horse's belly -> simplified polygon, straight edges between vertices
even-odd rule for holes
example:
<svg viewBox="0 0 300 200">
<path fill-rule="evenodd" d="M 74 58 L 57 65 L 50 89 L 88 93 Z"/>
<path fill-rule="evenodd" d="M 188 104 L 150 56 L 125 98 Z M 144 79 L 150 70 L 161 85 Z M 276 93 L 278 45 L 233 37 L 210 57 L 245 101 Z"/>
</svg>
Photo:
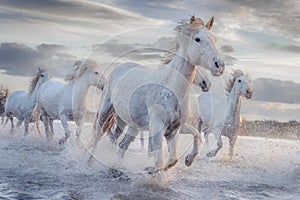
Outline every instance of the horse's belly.
<svg viewBox="0 0 300 200">
<path fill-rule="evenodd" d="M 122 96 L 121 93 L 117 93 L 115 92 L 112 96 L 113 105 L 116 112 L 119 117 L 128 124 L 130 124 L 135 127 L 146 129 L 148 128 L 150 118 L 149 115 L 149 110 L 155 107 L 158 108 L 158 112 L 163 114 L 157 117 L 159 117 L 171 123 L 171 121 L 176 120 L 178 121 L 182 113 L 188 113 L 181 110 L 186 108 L 186 106 L 183 108 L 175 93 L 165 86 L 155 83 L 145 83 L 138 86 L 140 87 L 124 88 L 124 84 L 122 90 L 128 92 Z"/>
</svg>

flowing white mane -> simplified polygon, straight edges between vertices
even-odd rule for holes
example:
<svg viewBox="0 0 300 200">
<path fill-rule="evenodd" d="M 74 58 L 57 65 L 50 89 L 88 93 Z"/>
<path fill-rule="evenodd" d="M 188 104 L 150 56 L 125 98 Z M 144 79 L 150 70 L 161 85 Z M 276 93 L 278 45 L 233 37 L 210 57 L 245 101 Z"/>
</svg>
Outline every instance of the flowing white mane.
<svg viewBox="0 0 300 200">
<path fill-rule="evenodd" d="M 186 39 L 193 33 L 194 33 L 199 30 L 205 26 L 203 20 L 197 17 L 193 16 L 192 17 L 190 20 L 191 21 L 185 20 L 180 21 L 175 29 L 175 30 L 177 33 L 175 39 L 176 43 L 175 52 L 169 54 L 164 57 L 162 57 L 162 64 L 168 64 L 173 58 L 180 46 L 185 47 L 182 45 L 186 45 L 187 43 Z M 171 49 L 172 52 L 175 49 Z"/>
<path fill-rule="evenodd" d="M 226 85 L 225 89 L 227 93 L 230 93 L 234 85 L 235 81 L 235 80 L 241 76 L 246 75 L 243 73 L 244 72 L 238 69 L 235 70 L 233 70 L 233 74 L 232 72 L 231 76 L 227 82 Z"/>
<path fill-rule="evenodd" d="M 36 86 L 38 82 L 40 77 L 41 77 L 42 74 L 46 72 L 47 71 L 39 68 L 38 72 L 32 80 L 31 79 L 30 85 L 28 89 L 28 92 L 31 93 L 32 93 Z"/>
<path fill-rule="evenodd" d="M 84 59 L 82 60 L 76 61 L 73 66 L 73 72 L 67 75 L 66 74 L 65 81 L 73 81 L 79 78 L 86 70 L 96 68 L 98 65 L 96 61 L 89 59 Z"/>
</svg>

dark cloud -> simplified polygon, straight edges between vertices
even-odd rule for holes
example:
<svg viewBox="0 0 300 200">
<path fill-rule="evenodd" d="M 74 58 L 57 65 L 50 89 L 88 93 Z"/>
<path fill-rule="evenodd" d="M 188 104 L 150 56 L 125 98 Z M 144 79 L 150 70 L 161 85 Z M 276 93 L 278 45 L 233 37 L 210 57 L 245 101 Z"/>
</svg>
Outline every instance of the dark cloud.
<svg viewBox="0 0 300 200">
<path fill-rule="evenodd" d="M 252 85 L 254 92 L 253 99 L 255 100 L 271 102 L 290 103 L 300 103 L 300 84 L 292 81 L 284 81 L 266 78 L 257 78 L 259 79 L 255 79 L 252 83 Z"/>
<path fill-rule="evenodd" d="M 227 54 L 222 53 L 221 55 L 223 59 L 224 60 L 226 65 L 233 65 L 239 60 L 237 58 Z"/>
<path fill-rule="evenodd" d="M 298 36 L 300 29 L 300 14 L 299 9 L 300 11 L 300 6 L 299 1 L 295 0 L 288 0 L 284 1 L 278 0 L 263 0 L 265 1 L 257 0 L 225 0 L 224 2 L 229 3 L 228 7 L 233 13 L 236 13 L 236 17 L 238 18 L 244 14 L 240 11 L 246 9 L 246 12 L 251 13 L 258 18 L 256 20 L 250 19 L 247 21 L 240 22 L 243 23 L 252 23 L 253 29 L 256 26 L 262 26 L 265 32 L 272 32 L 277 34 L 281 34 L 285 33 L 289 35 Z"/>
<path fill-rule="evenodd" d="M 73 26 L 79 29 L 97 29 L 102 27 L 108 27 L 117 29 L 125 23 L 128 25 L 137 25 L 135 24 L 144 25 L 155 24 L 157 21 L 132 12 L 120 9 L 116 7 L 109 6 L 104 4 L 85 1 L 80 1 L 76 0 L 72 1 L 48 0 L 41 1 L 39 0 L 29 0 L 25 3 L 21 0 L 2 0 L 0 7 L 0 15 L 2 20 L 7 20 L 15 22 L 24 22 L 41 24 L 46 26 L 53 22 L 56 25 L 64 25 Z"/>
<path fill-rule="evenodd" d="M 43 67 L 49 69 L 52 74 L 56 76 L 61 77 L 65 75 L 66 70 L 70 68 L 74 62 L 75 57 L 63 51 L 67 48 L 61 45 L 51 44 L 41 44 L 34 48 L 29 47 L 23 44 L 13 43 L 2 43 L 0 47 L 0 69 L 4 69 L 8 75 L 27 76 L 31 76 L 36 70 L 38 66 Z"/>
<path fill-rule="evenodd" d="M 225 46 L 221 46 L 220 51 L 221 49 L 221 52 L 225 53 L 229 53 L 234 52 L 234 48 L 232 46 L 228 45 L 223 45 Z"/>
<path fill-rule="evenodd" d="M 38 0 L 29 0 L 25 3 L 21 0 L 2 0 L 1 3 L 1 7 L 5 7 L 20 10 L 24 10 L 41 13 L 45 13 L 47 14 L 63 16 L 79 18 L 83 17 L 92 18 L 106 19 L 115 20 L 120 19 L 124 20 L 133 19 L 136 17 L 130 15 L 115 8 L 99 4 L 87 2 L 77 1 L 69 1 L 47 0 L 42 1 Z"/>
<path fill-rule="evenodd" d="M 174 44 L 174 38 L 168 37 L 162 37 L 152 43 L 145 43 L 147 44 L 139 43 L 121 43 L 120 41 L 116 40 L 107 41 L 107 42 L 100 44 L 94 45 L 93 50 L 96 54 L 103 52 L 107 53 L 115 59 L 122 57 L 135 61 L 152 60 L 150 59 L 156 60 L 156 61 L 161 59 L 162 54 L 167 54 L 174 50 L 175 45 Z"/>
</svg>

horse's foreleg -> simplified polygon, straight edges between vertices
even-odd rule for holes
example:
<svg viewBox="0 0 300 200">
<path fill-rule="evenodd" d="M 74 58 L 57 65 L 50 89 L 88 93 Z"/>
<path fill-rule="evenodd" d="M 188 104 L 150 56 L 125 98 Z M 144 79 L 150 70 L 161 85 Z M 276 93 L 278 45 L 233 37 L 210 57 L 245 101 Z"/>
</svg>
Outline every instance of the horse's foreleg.
<svg viewBox="0 0 300 200">
<path fill-rule="evenodd" d="M 148 156 L 152 156 L 153 149 L 152 146 L 152 138 L 150 134 L 149 133 L 148 142 Z"/>
<path fill-rule="evenodd" d="M 217 143 L 216 147 L 209 152 L 207 153 L 207 157 L 214 157 L 223 146 L 223 144 L 221 136 L 221 130 L 214 130 L 214 135 L 217 141 Z"/>
<path fill-rule="evenodd" d="M 130 126 L 129 125 L 128 130 L 125 136 L 119 144 L 120 151 L 119 152 L 120 158 L 123 159 L 124 157 L 125 152 L 128 148 L 130 144 L 130 143 L 134 141 L 136 137 L 139 132 L 137 129 Z"/>
<path fill-rule="evenodd" d="M 9 118 L 11 122 L 11 127 L 10 131 L 12 134 L 12 132 L 14 128 L 13 117 L 9 117 Z"/>
<path fill-rule="evenodd" d="M 22 120 L 18 120 L 16 126 L 17 128 L 21 126 L 22 124 Z"/>
<path fill-rule="evenodd" d="M 144 135 L 142 131 L 140 134 L 141 147 L 143 148 L 144 146 Z"/>
<path fill-rule="evenodd" d="M 232 158 L 234 153 L 234 148 L 237 138 L 237 137 L 235 134 L 234 136 L 228 137 L 229 141 L 229 147 L 230 145 L 229 150 L 229 154 L 230 158 Z"/>
<path fill-rule="evenodd" d="M 49 118 L 49 120 L 48 121 L 50 130 L 49 131 L 49 139 L 53 139 L 54 137 L 53 121 L 54 120 Z"/>
<path fill-rule="evenodd" d="M 70 132 L 67 120 L 67 116 L 64 115 L 60 117 L 61 123 L 65 131 L 65 138 L 64 136 L 61 140 L 60 138 L 59 144 L 64 144 L 66 142 L 70 135 Z"/>
<path fill-rule="evenodd" d="M 27 136 L 28 134 L 29 125 L 30 121 L 28 118 L 25 118 L 24 121 L 25 131 L 24 132 L 24 136 Z"/>
<path fill-rule="evenodd" d="M 82 129 L 82 127 L 84 119 L 82 118 L 80 119 L 75 120 L 76 126 L 76 139 L 78 145 L 80 141 L 80 136 Z"/>
<path fill-rule="evenodd" d="M 200 138 L 200 132 L 195 128 L 189 125 L 185 124 L 180 128 L 180 133 L 183 134 L 189 134 L 193 135 L 193 148 L 191 153 L 186 156 L 185 161 L 186 166 L 190 166 L 193 162 L 196 156 L 198 155 L 199 151 L 199 141 L 201 141 Z"/>
<path fill-rule="evenodd" d="M 49 123 L 48 118 L 45 114 L 43 114 L 41 115 L 44 126 L 45 132 L 47 139 L 50 139 L 49 127 Z"/>
<path fill-rule="evenodd" d="M 167 164 L 164 168 L 165 171 L 169 169 L 174 166 L 177 162 L 178 161 L 177 154 L 177 148 L 178 134 L 178 130 L 179 129 L 175 130 L 171 133 L 169 135 L 165 136 L 167 141 L 169 155 L 169 159 Z"/>
</svg>

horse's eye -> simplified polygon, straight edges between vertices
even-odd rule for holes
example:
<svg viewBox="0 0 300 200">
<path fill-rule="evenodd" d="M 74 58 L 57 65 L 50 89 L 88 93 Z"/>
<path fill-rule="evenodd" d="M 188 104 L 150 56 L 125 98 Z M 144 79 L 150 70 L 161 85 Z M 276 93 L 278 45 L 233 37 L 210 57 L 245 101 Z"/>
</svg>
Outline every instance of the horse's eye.
<svg viewBox="0 0 300 200">
<path fill-rule="evenodd" d="M 96 72 L 94 73 L 97 75 L 100 73 Z"/>
<path fill-rule="evenodd" d="M 196 42 L 200 42 L 201 41 L 200 38 L 196 37 L 195 40 Z"/>
<path fill-rule="evenodd" d="M 41 76 L 42 77 L 44 77 L 43 73 Z"/>
<path fill-rule="evenodd" d="M 241 82 L 240 78 L 238 81 L 239 82 Z"/>
</svg>

